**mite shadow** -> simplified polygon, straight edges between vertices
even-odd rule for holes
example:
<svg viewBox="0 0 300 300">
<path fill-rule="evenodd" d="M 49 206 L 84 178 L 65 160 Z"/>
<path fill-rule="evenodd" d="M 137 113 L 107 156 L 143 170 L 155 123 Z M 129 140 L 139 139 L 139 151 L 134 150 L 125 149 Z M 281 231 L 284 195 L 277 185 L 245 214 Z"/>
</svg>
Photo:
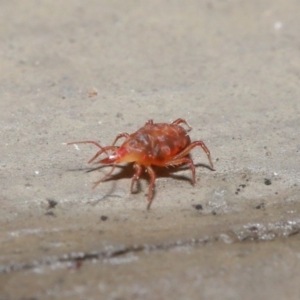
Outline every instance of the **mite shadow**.
<svg viewBox="0 0 300 300">
<path fill-rule="evenodd" d="M 192 173 L 188 165 L 181 165 L 183 166 L 178 166 L 162 167 L 152 166 L 155 173 L 157 179 L 162 178 L 171 178 L 175 180 L 184 181 L 188 182 L 192 185 Z M 135 171 L 132 164 L 125 165 L 117 165 L 115 172 L 103 182 L 108 182 L 112 181 L 113 185 L 107 195 L 96 201 L 96 202 L 104 200 L 109 197 L 120 197 L 113 194 L 116 184 L 118 180 L 126 178 L 131 179 L 134 175 Z M 101 166 L 85 168 L 71 169 L 67 171 L 84 171 L 88 173 L 100 170 L 106 168 L 107 172 L 101 174 L 99 178 L 104 177 L 106 173 L 108 173 L 112 165 L 99 165 Z M 138 181 L 134 185 L 132 194 L 136 194 L 142 192 L 141 181 L 142 180 L 149 182 L 150 178 L 145 169 L 144 169 Z M 195 164 L 196 170 L 201 167 L 214 171 L 209 165 L 199 163 Z M 186 170 L 190 170 L 190 175 L 186 175 L 176 174 L 178 172 Z M 155 188 L 153 192 L 153 197 L 155 197 Z M 130 190 L 130 185 L 127 189 Z M 147 190 L 144 191 L 147 193 Z"/>
</svg>

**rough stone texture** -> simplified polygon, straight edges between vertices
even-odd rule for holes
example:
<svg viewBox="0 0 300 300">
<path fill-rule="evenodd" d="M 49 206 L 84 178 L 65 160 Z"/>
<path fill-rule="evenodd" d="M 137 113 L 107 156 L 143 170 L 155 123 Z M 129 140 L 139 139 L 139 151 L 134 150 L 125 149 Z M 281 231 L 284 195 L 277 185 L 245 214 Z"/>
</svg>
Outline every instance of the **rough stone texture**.
<svg viewBox="0 0 300 300">
<path fill-rule="evenodd" d="M 299 137 L 300 119 L 300 47 L 299 20 L 300 2 L 296 0 L 212 1 L 88 1 L 12 0 L 0 2 L 0 97 L 1 156 L 0 167 L 0 299 L 256 299 L 299 299 L 300 257 L 300 179 Z M 190 135 L 193 140 L 203 140 L 211 150 L 216 172 L 201 166 L 208 163 L 205 154 L 198 149 L 192 152 L 197 168 L 197 185 L 193 187 L 190 182 L 191 174 L 188 168 L 158 170 L 154 201 L 150 211 L 146 211 L 147 173 L 142 177 L 136 193 L 129 195 L 130 179 L 133 174 L 132 165 L 120 167 L 111 179 L 92 190 L 91 185 L 110 169 L 104 168 L 91 172 L 86 162 L 98 149 L 91 145 L 65 146 L 65 142 L 91 139 L 108 146 L 119 132 L 134 132 L 149 119 L 159 122 L 168 122 L 179 117 L 186 118 L 193 127 Z"/>
</svg>

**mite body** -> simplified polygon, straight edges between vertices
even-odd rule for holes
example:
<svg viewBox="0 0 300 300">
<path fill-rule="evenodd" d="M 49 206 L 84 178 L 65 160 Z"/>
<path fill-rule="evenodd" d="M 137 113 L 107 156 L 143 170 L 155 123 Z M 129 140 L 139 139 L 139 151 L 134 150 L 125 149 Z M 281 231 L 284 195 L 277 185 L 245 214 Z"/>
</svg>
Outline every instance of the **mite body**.
<svg viewBox="0 0 300 300">
<path fill-rule="evenodd" d="M 145 125 L 133 134 L 124 133 L 118 134 L 111 146 L 103 147 L 98 143 L 94 141 L 84 141 L 68 143 L 67 145 L 85 143 L 92 143 L 101 149 L 90 159 L 88 163 L 93 162 L 97 164 L 112 164 L 113 166 L 108 174 L 94 184 L 94 188 L 100 183 L 106 180 L 113 172 L 117 164 L 122 163 L 134 163 L 135 173 L 132 179 L 131 186 L 131 194 L 133 191 L 134 184 L 139 178 L 144 167 L 150 176 L 150 181 L 148 193 L 148 204 L 147 209 L 150 208 L 153 198 L 153 192 L 156 176 L 152 166 L 160 166 L 162 167 L 175 166 L 183 164 L 189 164 L 192 172 L 192 180 L 194 185 L 196 181 L 194 161 L 188 156 L 192 149 L 199 145 L 203 149 L 207 156 L 211 167 L 213 170 L 213 164 L 210 156 L 210 152 L 206 146 L 202 141 L 196 141 L 192 142 L 187 132 L 192 129 L 184 119 L 178 119 L 170 124 L 164 123 L 153 123 L 153 120 L 149 120 Z M 115 146 L 116 142 L 121 138 L 126 138 L 121 146 Z M 108 156 L 104 159 L 96 160 L 103 152 Z M 180 124 L 184 124 L 189 128 L 186 131 Z"/>
</svg>

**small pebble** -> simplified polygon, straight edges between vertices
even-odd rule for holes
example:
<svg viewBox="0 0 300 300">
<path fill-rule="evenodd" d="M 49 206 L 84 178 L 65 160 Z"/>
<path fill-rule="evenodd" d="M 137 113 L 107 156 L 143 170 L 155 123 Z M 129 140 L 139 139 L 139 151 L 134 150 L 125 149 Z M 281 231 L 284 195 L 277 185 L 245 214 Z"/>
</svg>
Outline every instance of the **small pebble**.
<svg viewBox="0 0 300 300">
<path fill-rule="evenodd" d="M 271 185 L 271 180 L 266 178 L 264 180 L 264 184 L 267 185 Z"/>
<path fill-rule="evenodd" d="M 196 210 L 202 210 L 203 208 L 204 207 L 200 204 L 198 204 L 194 206 Z"/>
<path fill-rule="evenodd" d="M 109 218 L 107 216 L 103 215 L 99 218 L 103 221 L 105 221 Z"/>
</svg>

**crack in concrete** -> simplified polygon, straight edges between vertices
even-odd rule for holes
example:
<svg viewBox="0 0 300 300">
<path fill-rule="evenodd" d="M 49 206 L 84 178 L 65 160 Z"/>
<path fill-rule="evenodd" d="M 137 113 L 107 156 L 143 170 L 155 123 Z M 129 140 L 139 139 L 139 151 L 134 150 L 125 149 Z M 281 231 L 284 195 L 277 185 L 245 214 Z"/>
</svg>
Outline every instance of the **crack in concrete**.
<svg viewBox="0 0 300 300">
<path fill-rule="evenodd" d="M 147 244 L 140 245 L 122 246 L 108 250 L 89 252 L 73 252 L 56 257 L 47 257 L 41 260 L 36 260 L 29 262 L 0 266 L 0 274 L 5 274 L 17 271 L 35 270 L 36 268 L 59 265 L 61 267 L 79 267 L 82 262 L 87 261 L 97 260 L 99 261 L 125 255 L 129 253 L 148 252 L 163 250 L 169 250 L 178 247 L 183 247 L 201 245 L 211 242 L 222 242 L 228 244 L 241 242 L 262 241 L 271 241 L 277 238 L 294 236 L 300 233 L 300 220 L 296 220 L 292 221 L 282 221 L 266 224 L 259 223 L 255 224 L 247 224 L 237 229 L 232 229 L 226 232 L 213 236 L 207 236 L 197 239 L 178 240 L 173 242 L 167 242 L 155 245 Z"/>
</svg>

